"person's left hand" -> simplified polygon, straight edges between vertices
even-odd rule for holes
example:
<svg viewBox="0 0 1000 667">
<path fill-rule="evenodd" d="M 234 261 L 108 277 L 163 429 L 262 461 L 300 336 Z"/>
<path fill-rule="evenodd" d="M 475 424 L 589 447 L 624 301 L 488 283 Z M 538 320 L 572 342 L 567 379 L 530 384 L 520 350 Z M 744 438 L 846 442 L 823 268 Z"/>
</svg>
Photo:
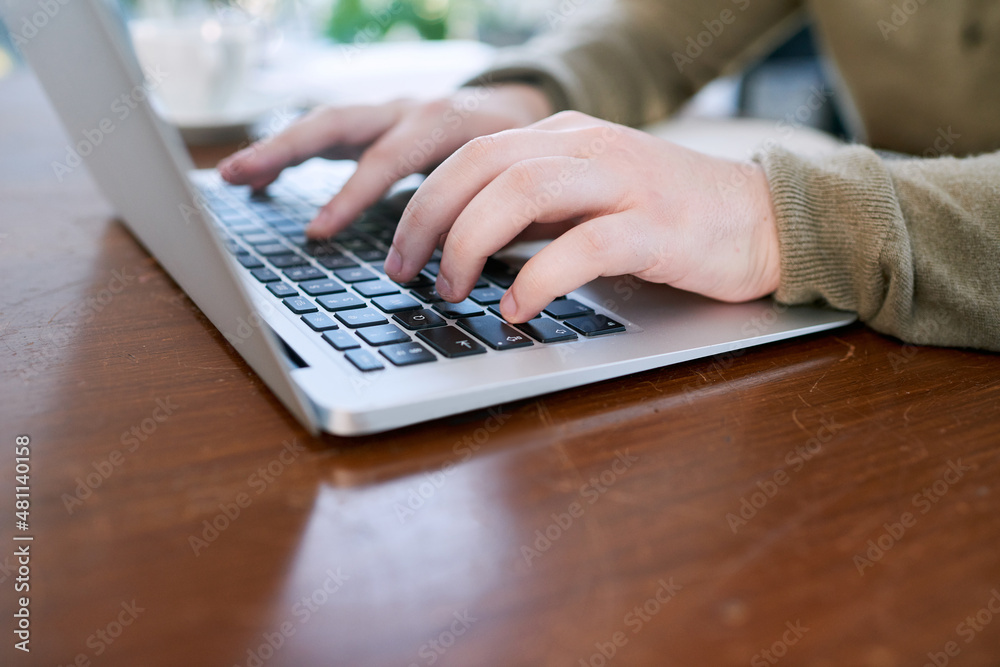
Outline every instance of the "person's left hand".
<svg viewBox="0 0 1000 667">
<path fill-rule="evenodd" d="M 512 323 L 527 321 L 555 299 L 600 276 L 630 275 L 735 303 L 762 297 L 776 290 L 780 275 L 777 230 L 767 181 L 760 166 L 731 162 L 692 151 L 651 135 L 574 112 L 562 112 L 530 126 L 474 139 L 451 156 L 428 177 L 409 203 L 397 229 L 384 269 L 395 281 L 404 282 L 415 277 L 443 239 L 443 249 L 436 289 L 449 302 L 468 297 L 488 257 L 516 238 L 557 237 L 525 264 L 501 303 L 501 314 Z"/>
</svg>

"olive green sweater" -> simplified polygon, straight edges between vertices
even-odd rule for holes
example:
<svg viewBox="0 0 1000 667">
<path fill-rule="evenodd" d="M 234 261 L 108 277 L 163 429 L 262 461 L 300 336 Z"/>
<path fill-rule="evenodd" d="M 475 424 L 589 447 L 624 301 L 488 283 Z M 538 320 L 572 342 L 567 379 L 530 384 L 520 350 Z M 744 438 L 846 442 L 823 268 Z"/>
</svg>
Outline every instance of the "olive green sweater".
<svg viewBox="0 0 1000 667">
<path fill-rule="evenodd" d="M 543 87 L 557 109 L 572 109 L 637 127 L 666 117 L 707 82 L 766 52 L 800 23 L 805 11 L 811 16 L 823 46 L 835 64 L 839 93 L 849 102 L 848 119 L 865 145 L 847 146 L 826 157 L 808 159 L 781 149 L 766 150 L 757 158 L 767 172 L 777 217 L 781 250 L 781 282 L 775 298 L 793 304 L 824 300 L 836 308 L 854 311 L 873 328 L 912 343 L 1000 349 L 1000 0 L 564 0 L 547 16 L 554 30 L 523 47 L 505 51 L 488 75 L 488 81 L 531 81 Z M 916 156 L 908 159 L 887 159 L 867 146 Z"/>
</svg>

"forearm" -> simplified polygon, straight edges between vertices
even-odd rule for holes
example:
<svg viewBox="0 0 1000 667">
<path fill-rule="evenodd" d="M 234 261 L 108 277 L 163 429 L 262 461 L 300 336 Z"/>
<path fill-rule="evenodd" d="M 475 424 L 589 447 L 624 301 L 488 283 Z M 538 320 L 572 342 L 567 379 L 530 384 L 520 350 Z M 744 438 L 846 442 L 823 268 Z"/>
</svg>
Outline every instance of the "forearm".
<svg viewBox="0 0 1000 667">
<path fill-rule="evenodd" d="M 548 96 L 555 110 L 575 109 L 591 115 L 636 127 L 658 120 L 672 113 L 690 96 L 721 73 L 762 52 L 785 32 L 800 4 L 795 0 L 717 0 L 695 3 L 685 0 L 608 0 L 585 3 L 569 1 L 557 5 L 548 15 L 553 30 L 522 47 L 503 50 L 493 68 L 476 80 L 483 82 L 524 81 L 539 86 Z"/>
<path fill-rule="evenodd" d="M 848 147 L 826 158 L 809 160 L 781 150 L 769 151 L 760 158 L 769 180 L 778 227 L 781 261 L 781 281 L 775 297 L 786 303 L 805 303 L 821 299 L 838 308 L 854 311 L 873 328 L 911 343 L 1000 349 L 1000 153 L 965 159 L 883 160 L 866 147 Z"/>
</svg>

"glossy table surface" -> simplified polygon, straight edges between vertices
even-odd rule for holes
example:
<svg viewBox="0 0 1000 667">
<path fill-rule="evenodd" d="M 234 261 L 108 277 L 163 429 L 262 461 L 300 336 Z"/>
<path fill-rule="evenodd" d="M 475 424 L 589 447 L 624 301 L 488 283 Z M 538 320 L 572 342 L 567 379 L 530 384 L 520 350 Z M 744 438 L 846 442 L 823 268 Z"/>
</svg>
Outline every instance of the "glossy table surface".
<svg viewBox="0 0 1000 667">
<path fill-rule="evenodd" d="M 839 331 L 658 370 L 362 439 L 311 438 L 117 220 L 82 168 L 58 182 L 50 164 L 64 157 L 68 141 L 32 78 L 20 73 L 0 82 L 0 418 L 3 452 L 0 593 L 4 664 L 197 665 L 850 665 L 1000 665 L 1000 359 L 988 353 L 907 346 L 857 325 Z M 30 536 L 30 655 L 13 650 L 13 612 L 18 608 L 13 534 Z M 30 435 L 30 529 L 14 530 L 15 436 Z M 225 152 L 202 151 L 195 157 L 206 165 Z"/>
</svg>

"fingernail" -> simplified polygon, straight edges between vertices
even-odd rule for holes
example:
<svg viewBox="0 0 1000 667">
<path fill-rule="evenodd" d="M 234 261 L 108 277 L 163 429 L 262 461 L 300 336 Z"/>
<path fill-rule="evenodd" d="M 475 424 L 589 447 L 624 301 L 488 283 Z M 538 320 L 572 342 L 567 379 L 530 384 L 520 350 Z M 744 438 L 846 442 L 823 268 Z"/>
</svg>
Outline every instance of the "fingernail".
<svg viewBox="0 0 1000 667">
<path fill-rule="evenodd" d="M 322 212 L 306 226 L 304 231 L 306 235 L 312 238 L 320 238 L 326 235 L 324 230 L 325 225 L 322 220 Z"/>
<path fill-rule="evenodd" d="M 218 169 L 221 171 L 225 170 L 226 171 L 230 170 L 237 166 L 237 163 L 241 162 L 248 152 L 248 149 L 243 149 L 223 159 L 218 165 Z"/>
<path fill-rule="evenodd" d="M 509 289 L 500 300 L 500 307 L 502 314 L 504 314 L 505 319 L 510 320 L 517 316 L 517 305 L 512 293 Z"/>
<path fill-rule="evenodd" d="M 393 244 L 390 248 L 384 263 L 384 270 L 392 277 L 402 270 L 402 259 Z"/>
<path fill-rule="evenodd" d="M 446 300 L 450 300 L 453 295 L 453 291 L 449 281 L 447 279 L 443 274 L 439 274 L 436 283 L 436 289 L 439 295 Z"/>
</svg>

